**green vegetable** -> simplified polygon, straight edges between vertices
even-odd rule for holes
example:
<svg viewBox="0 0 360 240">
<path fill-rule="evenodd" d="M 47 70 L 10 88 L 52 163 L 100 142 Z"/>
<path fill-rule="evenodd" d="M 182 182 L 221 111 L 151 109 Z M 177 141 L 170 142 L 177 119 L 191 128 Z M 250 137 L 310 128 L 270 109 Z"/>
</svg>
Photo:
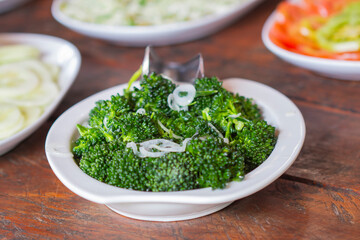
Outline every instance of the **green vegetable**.
<svg viewBox="0 0 360 240">
<path fill-rule="evenodd" d="M 98 101 L 89 114 L 88 126 L 77 125 L 80 135 L 74 144 L 73 151 L 76 160 L 83 171 L 90 176 L 101 181 L 118 187 L 144 191 L 177 191 L 209 187 L 215 189 L 224 188 L 229 181 L 240 181 L 244 178 L 245 174 L 260 165 L 271 153 L 276 143 L 275 128 L 262 119 L 260 110 L 252 100 L 229 92 L 222 87 L 222 83 L 216 78 L 203 78 L 195 80 L 196 96 L 192 103 L 187 106 L 187 110 L 174 111 L 168 106 L 168 98 L 173 92 L 177 85 L 160 75 L 152 74 L 143 78 L 140 83 L 141 88 L 130 90 L 131 82 L 123 95 L 114 95 L 110 99 Z M 154 139 L 168 139 L 177 146 L 177 150 L 157 157 L 144 157 L 141 152 L 141 147 L 145 148 L 145 142 Z M 157 148 L 151 148 L 155 153 L 166 147 L 157 144 Z M 178 151 L 183 145 L 186 151 Z"/>
<path fill-rule="evenodd" d="M 320 46 L 328 50 L 336 52 L 351 52 L 360 50 L 360 2 L 355 2 L 350 4 L 345 8 L 338 14 L 331 18 L 321 28 L 317 30 L 316 34 L 316 38 Z"/>
</svg>

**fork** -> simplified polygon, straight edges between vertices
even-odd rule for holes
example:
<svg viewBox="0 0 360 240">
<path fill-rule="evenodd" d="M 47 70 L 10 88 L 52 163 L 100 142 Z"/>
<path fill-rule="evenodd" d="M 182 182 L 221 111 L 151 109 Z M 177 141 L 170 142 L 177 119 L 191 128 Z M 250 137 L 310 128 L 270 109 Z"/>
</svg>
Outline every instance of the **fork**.
<svg viewBox="0 0 360 240">
<path fill-rule="evenodd" d="M 165 77 L 170 79 L 175 82 L 179 82 L 194 83 L 195 79 L 204 77 L 204 67 L 203 58 L 201 54 L 199 54 L 188 61 L 184 63 L 172 62 L 167 62 L 162 59 L 156 54 L 154 50 L 150 45 L 146 47 L 142 67 L 142 75 L 148 75 L 153 72 L 163 75 Z"/>
</svg>

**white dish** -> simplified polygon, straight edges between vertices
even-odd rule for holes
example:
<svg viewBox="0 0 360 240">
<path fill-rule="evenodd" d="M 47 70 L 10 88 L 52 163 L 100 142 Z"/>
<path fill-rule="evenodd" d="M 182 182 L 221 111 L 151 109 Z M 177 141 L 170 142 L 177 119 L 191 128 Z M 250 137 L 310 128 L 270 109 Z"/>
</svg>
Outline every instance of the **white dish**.
<svg viewBox="0 0 360 240">
<path fill-rule="evenodd" d="M 44 61 L 59 66 L 61 69 L 59 74 L 58 83 L 60 90 L 59 94 L 56 98 L 45 110 L 39 119 L 24 129 L 12 136 L 6 139 L 0 140 L 0 155 L 4 154 L 13 148 L 32 133 L 43 124 L 44 121 L 48 118 L 58 105 L 74 81 L 78 73 L 81 63 L 81 57 L 77 48 L 72 44 L 62 39 L 55 37 L 46 35 L 22 33 L 5 33 L 0 35 L 0 45 L 19 44 L 26 44 L 31 45 L 39 49 L 43 53 L 42 60 Z"/>
<path fill-rule="evenodd" d="M 252 194 L 262 189 L 271 183 L 287 170 L 294 161 L 302 148 L 305 136 L 305 124 L 301 113 L 294 103 L 281 93 L 265 85 L 253 81 L 241 79 L 229 79 L 224 81 L 224 87 L 247 97 L 252 97 L 261 108 L 267 121 L 278 128 L 279 134 L 275 149 L 265 162 L 246 176 L 242 182 L 230 182 L 227 188 L 220 190 L 214 190 L 210 188 L 173 192 L 146 192 L 123 189 L 106 184 L 96 180 L 85 174 L 74 161 L 71 151 L 71 144 L 77 132 L 76 124 L 85 122 L 88 118 L 89 111 L 95 106 L 95 102 L 101 99 L 109 99 L 112 94 L 122 93 L 127 84 L 120 85 L 100 92 L 76 104 L 61 115 L 55 122 L 49 131 L 45 145 L 47 158 L 52 169 L 61 182 L 73 192 L 88 200 L 106 205 L 117 213 L 136 219 L 158 221 L 171 221 L 191 219 L 209 214 L 224 208 L 236 200 Z"/>
<path fill-rule="evenodd" d="M 273 12 L 267 20 L 262 30 L 262 39 L 264 44 L 272 53 L 276 55 L 280 58 L 296 66 L 310 70 L 315 72 L 321 75 L 333 78 L 344 80 L 360 80 L 360 61 L 335 60 L 308 56 L 289 51 L 282 48 L 278 46 L 271 41 L 269 37 L 269 33 L 271 28 L 274 23 L 275 19 L 275 12 Z M 291 2 L 299 2 L 298 0 Z"/>
<path fill-rule="evenodd" d="M 0 0 L 0 14 L 11 10 L 21 5 L 22 4 L 23 4 L 28 1 L 30 0 Z"/>
<path fill-rule="evenodd" d="M 92 37 L 129 46 L 165 45 L 180 43 L 197 39 L 209 35 L 218 31 L 233 22 L 238 18 L 249 11 L 262 0 L 248 0 L 234 7 L 224 14 L 214 15 L 208 16 L 198 20 L 180 23 L 169 24 L 156 26 L 110 26 L 88 23 L 72 19 L 61 12 L 60 6 L 65 0 L 54 0 L 51 10 L 54 18 L 63 25 L 79 33 Z"/>
</svg>

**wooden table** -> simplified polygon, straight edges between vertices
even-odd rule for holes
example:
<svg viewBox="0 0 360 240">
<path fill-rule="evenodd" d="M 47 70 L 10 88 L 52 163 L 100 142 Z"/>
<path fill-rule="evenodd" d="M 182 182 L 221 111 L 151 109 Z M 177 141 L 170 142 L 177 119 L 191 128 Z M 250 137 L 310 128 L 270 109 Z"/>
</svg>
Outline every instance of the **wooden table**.
<svg viewBox="0 0 360 240">
<path fill-rule="evenodd" d="M 54 121 L 60 114 L 79 101 L 99 91 L 127 81 L 142 62 L 144 48 L 132 48 L 114 45 L 77 34 L 65 28 L 53 19 L 50 12 L 51 0 L 35 0 L 15 10 L 0 16 L 0 32 L 30 32 L 54 35 L 73 42 L 80 50 L 83 58 L 80 74 L 70 91 L 55 112 L 40 129 L 10 152 L 0 157 L 0 239 L 186 239 L 360 239 L 360 82 L 329 79 L 285 63 L 269 52 L 262 43 L 260 36 L 263 23 L 279 1 L 273 0 L 264 1 L 253 11 L 223 31 L 201 40 L 179 45 L 157 48 L 158 54 L 174 61 L 184 61 L 198 53 L 203 54 L 207 76 L 215 75 L 221 78 L 242 77 L 266 84 L 284 93 L 300 108 L 306 121 L 307 135 L 301 154 L 289 170 L 268 187 L 246 198 L 237 201 L 228 207 L 214 214 L 193 220 L 165 223 L 140 221 L 127 218 L 113 212 L 105 206 L 88 201 L 74 194 L 59 181 L 50 168 L 44 152 L 44 144 L 47 132 Z"/>
</svg>

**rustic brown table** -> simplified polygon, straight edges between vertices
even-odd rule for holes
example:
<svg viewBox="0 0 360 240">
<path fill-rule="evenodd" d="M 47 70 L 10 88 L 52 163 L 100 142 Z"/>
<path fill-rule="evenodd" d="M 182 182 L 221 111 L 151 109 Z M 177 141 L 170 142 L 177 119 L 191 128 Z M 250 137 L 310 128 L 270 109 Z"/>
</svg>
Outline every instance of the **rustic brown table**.
<svg viewBox="0 0 360 240">
<path fill-rule="evenodd" d="M 80 50 L 83 58 L 81 71 L 74 85 L 56 111 L 40 129 L 10 152 L 0 157 L 0 239 L 7 239 L 360 239 L 360 82 L 329 79 L 285 63 L 269 52 L 262 43 L 260 36 L 263 23 L 279 1 L 273 0 L 265 1 L 250 13 L 225 30 L 204 39 L 184 44 L 157 48 L 159 54 L 175 61 L 183 61 L 200 52 L 204 57 L 207 75 L 215 75 L 221 78 L 240 77 L 254 80 L 268 85 L 280 91 L 293 100 L 303 113 L 306 123 L 307 135 L 301 154 L 289 170 L 271 185 L 255 194 L 235 202 L 228 207 L 214 214 L 193 220 L 165 223 L 140 221 L 127 218 L 113 212 L 105 206 L 88 201 L 72 193 L 59 181 L 50 168 L 44 152 L 44 144 L 47 132 L 54 121 L 61 113 L 79 101 L 99 91 L 127 81 L 142 61 L 144 49 L 119 46 L 96 40 L 77 34 L 63 27 L 52 18 L 50 11 L 51 0 L 35 0 L 15 10 L 0 16 L 0 32 L 29 32 L 53 35 L 72 41 Z"/>
</svg>

